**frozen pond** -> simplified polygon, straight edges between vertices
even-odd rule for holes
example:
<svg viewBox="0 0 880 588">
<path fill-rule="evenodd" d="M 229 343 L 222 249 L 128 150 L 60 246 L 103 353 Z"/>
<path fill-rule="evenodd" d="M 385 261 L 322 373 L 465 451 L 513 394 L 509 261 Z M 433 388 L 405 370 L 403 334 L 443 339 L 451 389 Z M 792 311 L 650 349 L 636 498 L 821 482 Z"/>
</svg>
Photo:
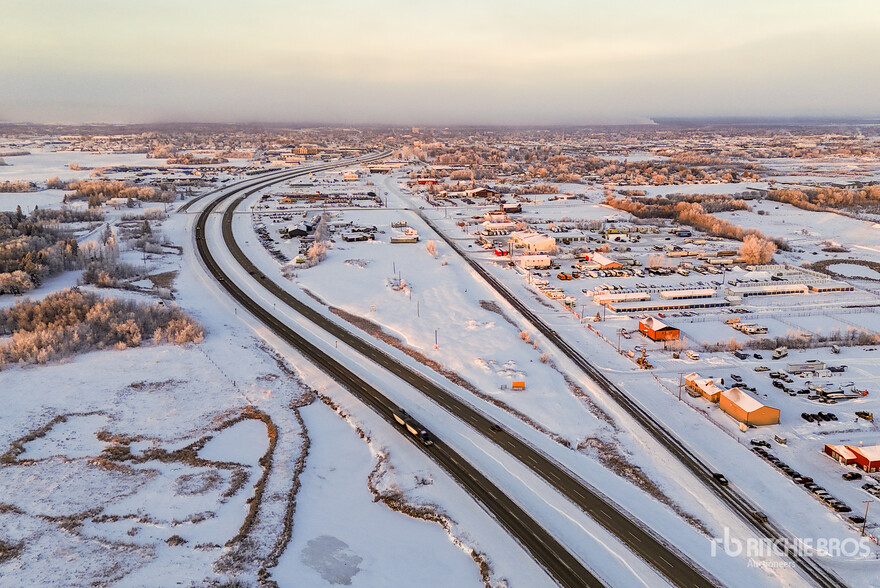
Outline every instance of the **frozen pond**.
<svg viewBox="0 0 880 588">
<path fill-rule="evenodd" d="M 827 269 L 835 273 L 852 278 L 867 278 L 876 280 L 880 280 L 880 273 L 871 268 L 856 264 L 840 263 L 829 265 Z"/>
</svg>

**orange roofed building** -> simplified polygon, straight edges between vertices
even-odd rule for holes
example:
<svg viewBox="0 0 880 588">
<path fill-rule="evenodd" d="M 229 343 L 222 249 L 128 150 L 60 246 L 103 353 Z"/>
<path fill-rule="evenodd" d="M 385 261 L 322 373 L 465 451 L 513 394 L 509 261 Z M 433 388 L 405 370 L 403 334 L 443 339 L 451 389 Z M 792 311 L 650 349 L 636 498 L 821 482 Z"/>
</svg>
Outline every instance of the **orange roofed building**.
<svg viewBox="0 0 880 588">
<path fill-rule="evenodd" d="M 678 340 L 680 336 L 680 330 L 670 326 L 664 323 L 658 319 L 653 317 L 649 317 L 640 321 L 638 327 L 639 331 L 653 341 Z"/>
<path fill-rule="evenodd" d="M 747 425 L 767 425 L 778 424 L 780 420 L 780 410 L 763 404 L 736 386 L 721 393 L 719 401 L 719 408 L 737 420 Z"/>
</svg>

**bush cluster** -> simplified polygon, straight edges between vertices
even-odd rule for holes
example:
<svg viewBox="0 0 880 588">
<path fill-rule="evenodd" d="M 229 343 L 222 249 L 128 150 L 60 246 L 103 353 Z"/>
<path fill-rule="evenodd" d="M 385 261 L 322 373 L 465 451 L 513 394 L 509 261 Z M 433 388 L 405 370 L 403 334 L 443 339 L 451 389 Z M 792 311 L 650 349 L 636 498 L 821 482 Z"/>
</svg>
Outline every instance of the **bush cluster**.
<svg viewBox="0 0 880 588">
<path fill-rule="evenodd" d="M 43 363 L 80 353 L 113 346 L 119 349 L 138 346 L 145 342 L 181 344 L 203 340 L 203 328 L 176 306 L 153 305 L 112 298 L 105 298 L 75 288 L 51 294 L 40 301 L 26 300 L 0 312 L 0 336 L 12 336 L 0 344 L 0 368 L 13 363 Z"/>
</svg>

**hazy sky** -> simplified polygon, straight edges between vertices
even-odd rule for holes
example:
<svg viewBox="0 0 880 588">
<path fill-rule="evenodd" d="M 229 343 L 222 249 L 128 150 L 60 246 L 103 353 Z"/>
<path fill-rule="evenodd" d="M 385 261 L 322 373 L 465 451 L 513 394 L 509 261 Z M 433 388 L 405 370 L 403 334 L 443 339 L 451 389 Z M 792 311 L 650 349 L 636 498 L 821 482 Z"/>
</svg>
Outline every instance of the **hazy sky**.
<svg viewBox="0 0 880 588">
<path fill-rule="evenodd" d="M 309 0 L 9 0 L 3 3 L 0 45 L 0 121 L 74 122 L 251 121 L 429 124 L 539 124 L 629 121 L 661 116 L 880 116 L 880 4 L 875 0 L 530 0 Z"/>
</svg>

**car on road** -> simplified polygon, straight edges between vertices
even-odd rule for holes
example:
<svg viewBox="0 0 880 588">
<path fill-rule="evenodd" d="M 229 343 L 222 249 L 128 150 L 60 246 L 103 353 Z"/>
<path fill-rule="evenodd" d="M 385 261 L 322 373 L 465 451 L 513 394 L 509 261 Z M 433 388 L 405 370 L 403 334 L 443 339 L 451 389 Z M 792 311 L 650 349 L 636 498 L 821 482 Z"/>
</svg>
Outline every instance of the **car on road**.
<svg viewBox="0 0 880 588">
<path fill-rule="evenodd" d="M 723 486 L 727 486 L 729 482 L 723 474 L 716 472 L 712 474 L 713 477 L 719 485 Z"/>
</svg>

